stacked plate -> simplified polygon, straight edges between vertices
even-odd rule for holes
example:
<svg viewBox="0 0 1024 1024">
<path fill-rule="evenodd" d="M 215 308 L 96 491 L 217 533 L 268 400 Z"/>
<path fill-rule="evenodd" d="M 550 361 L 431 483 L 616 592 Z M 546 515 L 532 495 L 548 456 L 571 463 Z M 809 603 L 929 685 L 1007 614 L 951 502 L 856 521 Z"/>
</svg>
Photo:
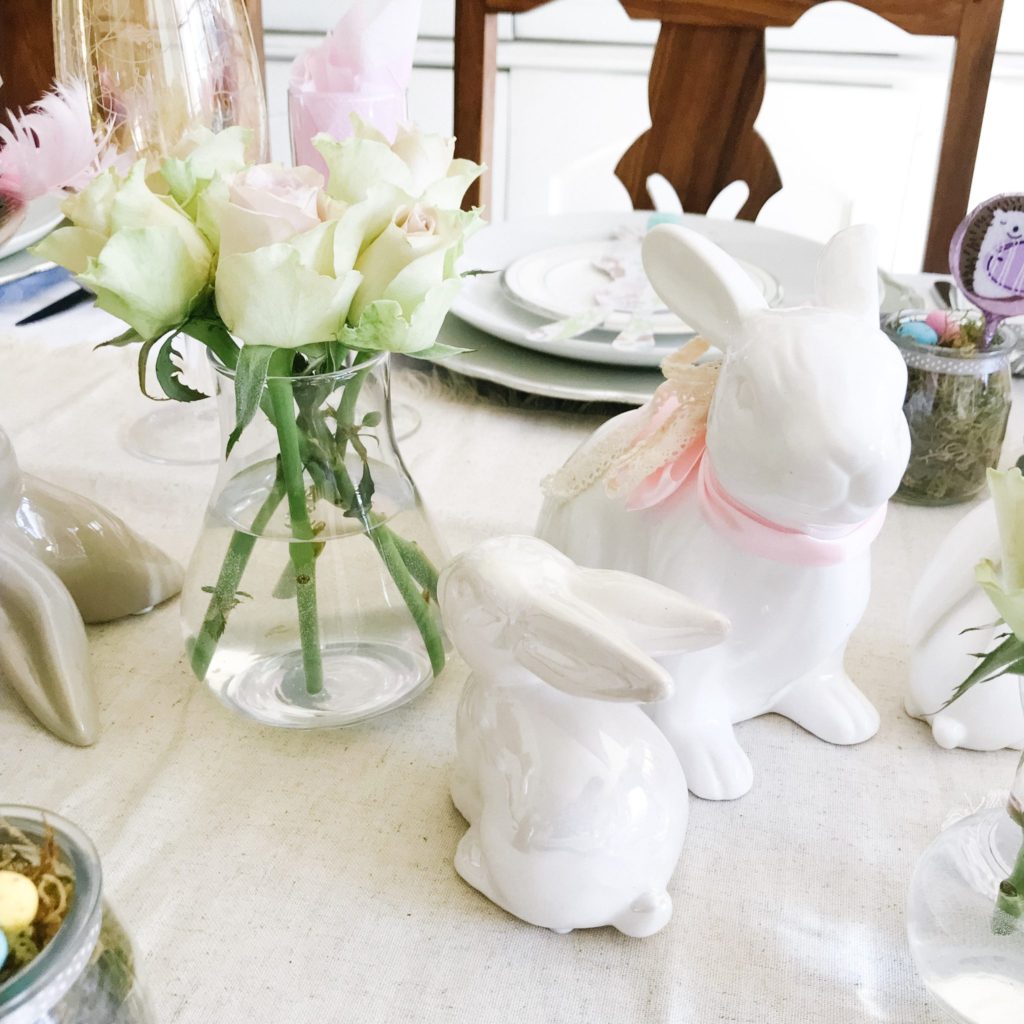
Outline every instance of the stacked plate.
<svg viewBox="0 0 1024 1024">
<path fill-rule="evenodd" d="M 442 341 L 473 350 L 450 363 L 451 370 L 529 392 L 561 398 L 641 404 L 663 380 L 657 368 L 663 358 L 694 333 L 662 304 L 642 276 L 639 260 L 640 243 L 653 215 L 639 212 L 557 215 L 489 225 L 468 241 L 462 269 L 481 272 L 466 281 L 448 319 Z M 678 221 L 706 235 L 738 260 L 772 305 L 797 305 L 811 300 L 820 244 L 743 221 L 723 221 L 685 214 Z"/>
<path fill-rule="evenodd" d="M 13 236 L 0 246 L 0 286 L 10 283 L 52 268 L 53 264 L 40 259 L 27 252 L 28 247 L 34 245 L 58 226 L 63 219 L 60 209 L 61 196 L 46 196 L 31 203 L 24 219 Z"/>
</svg>

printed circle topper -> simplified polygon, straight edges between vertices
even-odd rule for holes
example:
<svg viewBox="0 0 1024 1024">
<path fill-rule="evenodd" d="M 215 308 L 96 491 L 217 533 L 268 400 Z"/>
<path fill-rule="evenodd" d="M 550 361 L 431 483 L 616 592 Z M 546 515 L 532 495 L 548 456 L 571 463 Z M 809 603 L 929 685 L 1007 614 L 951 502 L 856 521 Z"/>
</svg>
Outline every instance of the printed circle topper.
<svg viewBox="0 0 1024 1024">
<path fill-rule="evenodd" d="M 960 289 L 986 316 L 986 341 L 992 337 L 999 322 L 1008 317 L 1024 315 L 1024 194 L 1003 194 L 987 200 L 971 212 L 958 227 L 952 239 L 949 252 L 950 270 Z"/>
</svg>

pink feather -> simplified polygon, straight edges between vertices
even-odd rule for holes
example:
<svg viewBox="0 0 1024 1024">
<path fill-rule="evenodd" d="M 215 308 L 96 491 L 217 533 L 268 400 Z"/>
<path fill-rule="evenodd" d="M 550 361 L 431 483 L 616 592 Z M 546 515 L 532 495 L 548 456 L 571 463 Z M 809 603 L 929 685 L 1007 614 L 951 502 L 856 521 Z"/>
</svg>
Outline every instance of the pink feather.
<svg viewBox="0 0 1024 1024">
<path fill-rule="evenodd" d="M 17 116 L 8 110 L 12 128 L 0 123 L 0 190 L 9 198 L 23 203 L 60 189 L 78 190 L 85 187 L 92 177 L 116 161 L 117 153 L 110 144 L 111 127 L 94 128 L 86 88 L 81 82 L 73 81 L 65 85 L 58 85 L 28 110 Z"/>
</svg>

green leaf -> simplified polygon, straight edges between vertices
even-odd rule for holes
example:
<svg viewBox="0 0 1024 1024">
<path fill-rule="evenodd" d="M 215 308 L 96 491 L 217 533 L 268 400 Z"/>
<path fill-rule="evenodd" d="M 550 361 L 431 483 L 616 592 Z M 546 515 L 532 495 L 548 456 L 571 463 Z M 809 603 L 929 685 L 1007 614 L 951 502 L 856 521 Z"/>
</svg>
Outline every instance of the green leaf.
<svg viewBox="0 0 1024 1024">
<path fill-rule="evenodd" d="M 368 428 L 373 428 L 378 426 L 382 420 L 382 414 L 378 411 L 373 411 L 365 414 L 362 420 L 362 426 Z"/>
<path fill-rule="evenodd" d="M 251 422 L 257 411 L 266 385 L 269 363 L 276 350 L 269 346 L 258 346 L 244 345 L 240 352 L 235 373 L 236 425 L 229 436 L 226 448 L 226 456 L 230 454 L 246 426 Z"/>
<path fill-rule="evenodd" d="M 177 331 L 164 342 L 157 355 L 154 366 L 157 379 L 166 396 L 170 399 L 182 402 L 189 402 L 201 400 L 209 396 L 184 384 L 181 379 L 181 368 L 174 362 L 174 358 L 179 356 L 173 347 Z"/>
<path fill-rule="evenodd" d="M 154 400 L 161 400 L 156 396 L 150 395 L 147 389 L 146 382 L 148 358 L 152 347 L 158 342 L 159 337 L 147 339 L 140 348 L 138 359 L 138 378 L 140 389 L 143 395 Z"/>
<path fill-rule="evenodd" d="M 978 665 L 955 690 L 952 695 L 942 706 L 943 710 L 959 699 L 977 684 L 989 681 L 1007 673 L 1024 675 L 1024 642 L 1015 636 L 1011 635 L 988 654 L 982 657 Z"/>
<path fill-rule="evenodd" d="M 94 348 L 94 351 L 104 347 L 124 347 L 142 341 L 142 338 L 134 328 L 130 328 L 117 336 L 97 344 Z"/>
<path fill-rule="evenodd" d="M 227 368 L 234 369 L 237 364 L 239 348 L 221 320 L 215 316 L 194 316 L 185 321 L 181 328 L 182 332 L 199 341 L 212 351 Z"/>
<path fill-rule="evenodd" d="M 413 358 L 431 361 L 443 361 L 472 351 L 474 350 L 451 346 L 436 341 L 431 347 L 412 353 Z"/>
</svg>

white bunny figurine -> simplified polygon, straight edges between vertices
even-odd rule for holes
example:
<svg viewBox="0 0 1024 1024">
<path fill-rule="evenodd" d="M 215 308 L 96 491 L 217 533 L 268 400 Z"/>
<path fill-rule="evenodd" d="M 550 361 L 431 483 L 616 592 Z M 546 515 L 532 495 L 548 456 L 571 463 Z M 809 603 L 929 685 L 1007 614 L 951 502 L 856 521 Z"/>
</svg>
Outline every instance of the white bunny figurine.
<svg viewBox="0 0 1024 1024">
<path fill-rule="evenodd" d="M 667 589 L 624 573 L 581 569 L 547 544 L 530 537 L 504 537 L 479 544 L 455 559 L 442 573 L 437 591 L 446 629 L 471 670 L 458 711 L 456 766 L 452 784 L 452 800 L 470 826 L 458 845 L 454 867 L 465 880 L 499 906 L 523 920 L 559 932 L 610 924 L 630 936 L 649 936 L 667 924 L 673 907 L 666 887 L 682 849 L 688 812 L 686 781 L 673 750 L 647 716 L 632 702 L 664 699 L 671 691 L 672 679 L 649 655 L 691 650 L 717 642 L 728 628 L 725 620 Z"/>
<path fill-rule="evenodd" d="M 650 231 L 643 245 L 644 266 L 661 299 L 704 337 L 724 353 L 724 363 L 686 366 L 686 349 L 669 358 L 664 367 L 668 379 L 648 405 L 617 417 L 598 430 L 551 480 L 537 533 L 583 565 L 619 568 L 671 586 L 724 613 L 733 626 L 728 640 L 713 649 L 662 660 L 679 684 L 673 698 L 648 710 L 679 754 L 692 793 L 711 799 L 737 798 L 749 790 L 753 776 L 750 762 L 734 736 L 733 724 L 771 711 L 782 714 L 824 740 L 845 745 L 867 740 L 878 730 L 878 713 L 843 670 L 844 651 L 869 599 L 871 545 L 909 458 L 909 432 L 902 412 L 907 372 L 898 350 L 879 329 L 877 275 L 872 234 L 862 227 L 842 231 L 826 246 L 818 270 L 816 307 L 769 310 L 760 291 L 734 260 L 703 236 L 676 225 L 661 225 Z"/>
<path fill-rule="evenodd" d="M 974 508 L 954 526 L 935 551 L 912 595 L 908 620 L 908 637 L 911 647 L 909 690 L 905 702 L 907 713 L 930 723 L 935 741 L 943 748 L 962 747 L 977 750 L 994 750 L 1006 747 L 1024 748 L 1024 712 L 1020 699 L 1019 677 L 1008 673 L 973 687 L 948 707 L 943 708 L 958 686 L 977 665 L 976 652 L 987 652 L 998 644 L 1006 628 L 1002 623 L 994 624 L 997 614 L 975 577 L 974 568 L 983 557 L 999 564 L 1001 551 L 995 507 L 991 499 Z"/>
</svg>

